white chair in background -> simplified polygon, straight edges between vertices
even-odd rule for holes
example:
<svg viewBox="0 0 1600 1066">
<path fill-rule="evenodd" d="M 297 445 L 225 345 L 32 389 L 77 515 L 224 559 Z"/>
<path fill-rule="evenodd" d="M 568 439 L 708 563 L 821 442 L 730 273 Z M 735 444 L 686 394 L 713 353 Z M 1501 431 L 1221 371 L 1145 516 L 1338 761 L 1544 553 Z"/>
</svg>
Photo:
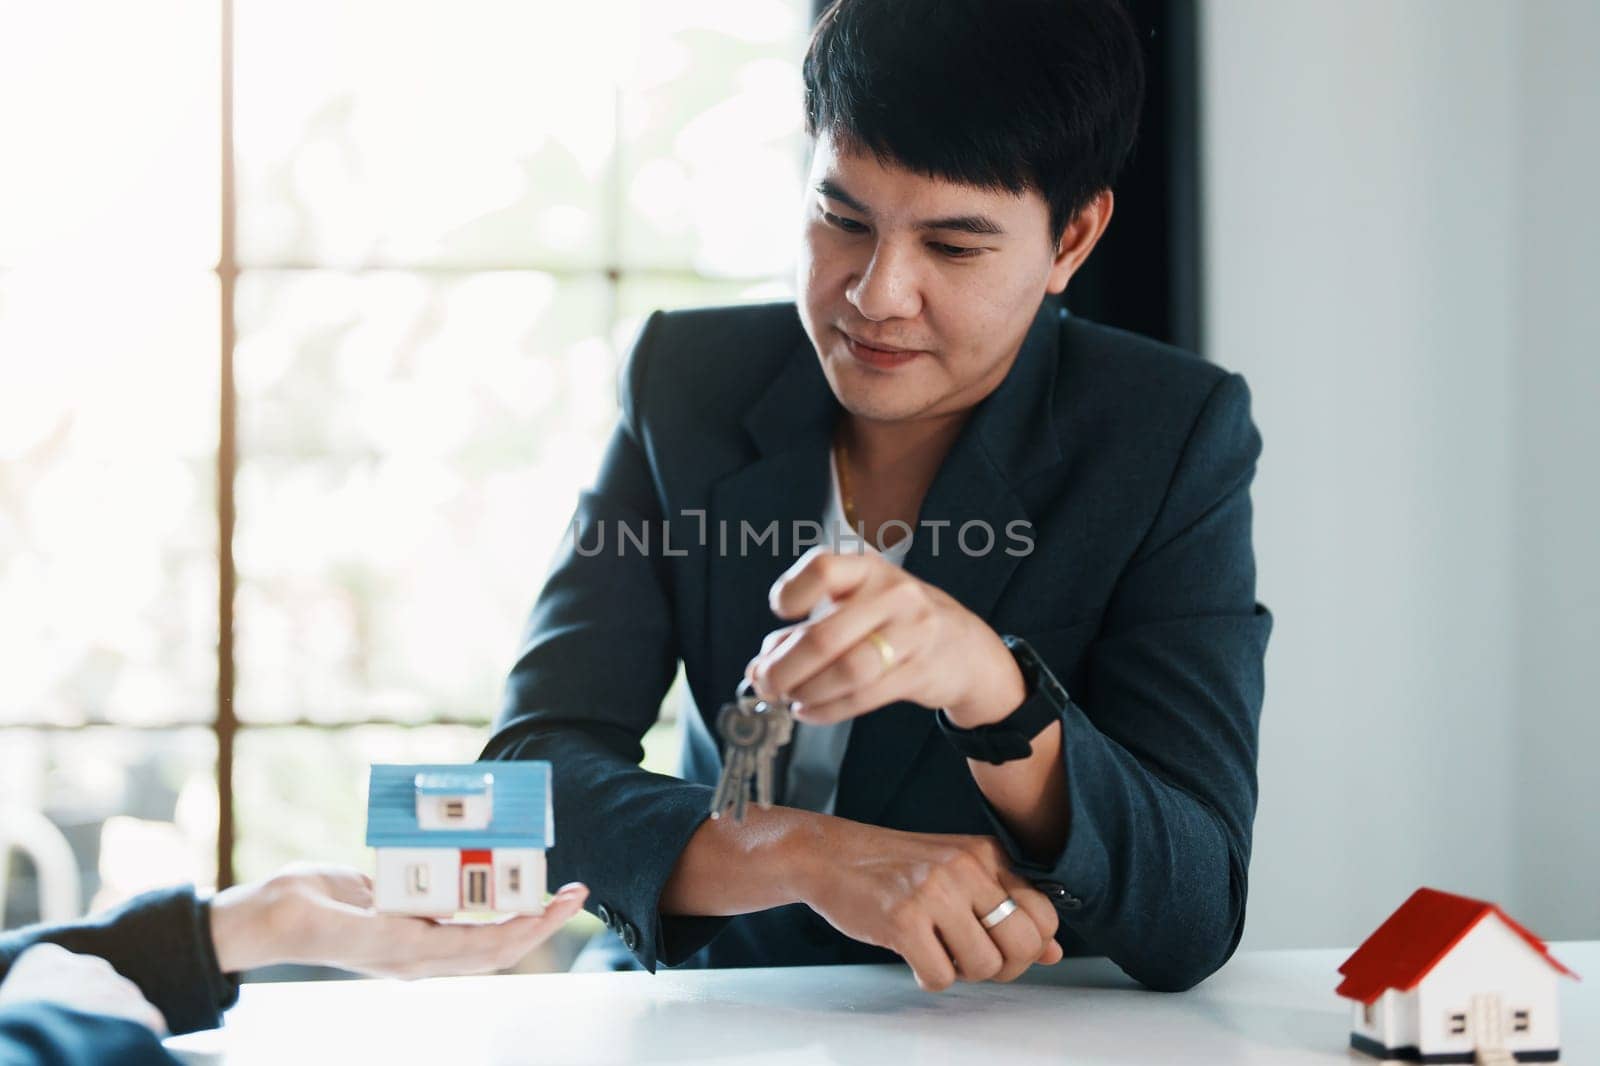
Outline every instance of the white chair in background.
<svg viewBox="0 0 1600 1066">
<path fill-rule="evenodd" d="M 40 920 L 50 923 L 68 921 L 81 916 L 83 906 L 81 881 L 75 857 L 66 838 L 57 827 L 36 810 L 0 802 L 0 916 L 4 915 L 8 888 L 7 873 L 11 851 L 16 850 L 27 856 L 36 871 Z"/>
</svg>

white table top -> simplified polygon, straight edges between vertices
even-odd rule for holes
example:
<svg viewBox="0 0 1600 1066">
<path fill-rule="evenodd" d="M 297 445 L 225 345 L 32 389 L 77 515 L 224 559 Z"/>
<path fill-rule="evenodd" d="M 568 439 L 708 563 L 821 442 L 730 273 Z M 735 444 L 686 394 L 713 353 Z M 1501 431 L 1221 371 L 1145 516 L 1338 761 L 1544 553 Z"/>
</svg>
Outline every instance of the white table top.
<svg viewBox="0 0 1600 1066">
<path fill-rule="evenodd" d="M 960 985 L 938 996 L 922 993 L 905 967 L 891 966 L 512 976 L 439 979 L 419 982 L 363 981 L 246 985 L 223 1030 L 172 1039 L 168 1045 L 194 1062 L 237 1064 L 381 1063 L 496 1064 L 680 1063 L 849 1064 L 1029 1063 L 1076 1064 L 1316 1064 L 1373 1062 L 1347 1050 L 1349 1009 L 1333 992 L 1345 950 L 1243 953 L 1197 989 L 1176 996 L 1140 990 L 1105 959 L 1081 959 L 1035 970 L 1015 985 Z M 1600 1063 L 1600 941 L 1552 944 L 1553 954 L 1589 981 L 1562 980 L 1562 1060 L 1571 1063 Z"/>
</svg>

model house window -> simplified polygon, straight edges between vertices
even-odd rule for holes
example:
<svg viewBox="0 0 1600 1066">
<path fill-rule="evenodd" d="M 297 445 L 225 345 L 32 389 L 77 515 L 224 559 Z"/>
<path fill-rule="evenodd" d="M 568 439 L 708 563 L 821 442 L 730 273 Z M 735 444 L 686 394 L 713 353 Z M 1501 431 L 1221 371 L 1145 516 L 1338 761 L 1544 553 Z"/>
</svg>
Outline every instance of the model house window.
<svg viewBox="0 0 1600 1066">
<path fill-rule="evenodd" d="M 1452 1034 L 1462 1034 L 1466 1032 L 1466 1013 L 1453 1012 L 1448 1015 L 1449 1023 L 1448 1031 Z"/>
<path fill-rule="evenodd" d="M 1530 1011 L 1527 1009 L 1521 1009 L 1513 1011 L 1514 1032 L 1528 1032 L 1530 1028 Z"/>
<path fill-rule="evenodd" d="M 464 818 L 465 812 L 465 802 L 460 799 L 449 799 L 442 802 L 443 815 L 446 819 L 458 821 Z"/>
<path fill-rule="evenodd" d="M 488 869 L 483 867 L 477 867 L 468 870 L 466 874 L 467 888 L 465 895 L 465 903 L 470 906 L 488 906 Z"/>
<path fill-rule="evenodd" d="M 1366 1025 L 1371 1026 L 1374 1022 L 1375 1008 L 1373 1004 L 1368 1003 L 1363 1005 L 1363 1020 Z"/>
<path fill-rule="evenodd" d="M 516 894 L 520 894 L 522 888 L 521 865 L 512 865 L 507 870 L 507 889 L 509 893 Z"/>
<path fill-rule="evenodd" d="M 411 864 L 408 868 L 408 885 L 410 893 L 414 895 L 425 895 L 429 892 L 430 880 L 429 868 L 424 864 Z"/>
</svg>

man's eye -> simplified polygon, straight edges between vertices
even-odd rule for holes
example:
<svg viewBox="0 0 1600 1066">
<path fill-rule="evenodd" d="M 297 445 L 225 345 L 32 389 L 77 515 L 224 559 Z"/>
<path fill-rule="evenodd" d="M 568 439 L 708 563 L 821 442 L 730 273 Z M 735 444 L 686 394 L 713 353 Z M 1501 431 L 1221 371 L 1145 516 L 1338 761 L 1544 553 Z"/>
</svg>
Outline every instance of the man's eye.
<svg viewBox="0 0 1600 1066">
<path fill-rule="evenodd" d="M 931 246 L 939 253 L 951 258 L 969 258 L 981 253 L 983 249 L 939 243 L 935 243 Z"/>
<path fill-rule="evenodd" d="M 828 223 L 848 233 L 855 233 L 864 232 L 866 227 L 857 221 L 839 216 L 823 209 L 822 215 Z"/>
</svg>

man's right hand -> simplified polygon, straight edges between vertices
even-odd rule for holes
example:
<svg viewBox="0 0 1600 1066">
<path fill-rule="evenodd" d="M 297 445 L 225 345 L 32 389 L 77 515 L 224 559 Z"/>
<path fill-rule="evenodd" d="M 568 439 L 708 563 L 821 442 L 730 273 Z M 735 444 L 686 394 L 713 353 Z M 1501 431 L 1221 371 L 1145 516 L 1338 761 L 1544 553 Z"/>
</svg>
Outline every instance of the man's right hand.
<svg viewBox="0 0 1600 1066">
<path fill-rule="evenodd" d="M 1064 956 L 1054 937 L 1060 920 L 1048 899 L 1012 870 L 1005 852 L 993 837 L 910 833 L 833 818 L 818 819 L 814 846 L 807 849 L 799 882 L 803 900 L 843 935 L 896 952 L 909 963 L 922 989 L 940 992 L 956 981 L 1012 981 L 1036 962 L 1052 965 Z M 1017 902 L 1017 910 L 989 930 L 980 921 L 1008 896 Z"/>
</svg>

